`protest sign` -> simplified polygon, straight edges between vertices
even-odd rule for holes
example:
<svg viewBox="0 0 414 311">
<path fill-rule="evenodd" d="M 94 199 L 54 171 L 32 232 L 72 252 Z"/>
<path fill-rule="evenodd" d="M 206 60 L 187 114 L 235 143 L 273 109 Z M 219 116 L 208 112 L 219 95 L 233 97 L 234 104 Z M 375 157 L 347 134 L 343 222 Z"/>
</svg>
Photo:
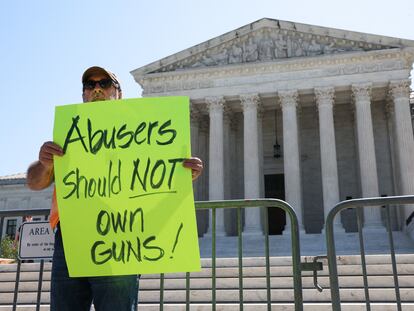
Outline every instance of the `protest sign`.
<svg viewBox="0 0 414 311">
<path fill-rule="evenodd" d="M 55 107 L 54 141 L 63 148 L 66 155 L 54 158 L 56 191 L 65 253 L 70 276 L 88 276 L 199 271 L 200 262 L 191 176 L 191 170 L 182 166 L 183 159 L 190 157 L 189 99 L 185 97 L 162 97 L 108 101 Z"/>
</svg>

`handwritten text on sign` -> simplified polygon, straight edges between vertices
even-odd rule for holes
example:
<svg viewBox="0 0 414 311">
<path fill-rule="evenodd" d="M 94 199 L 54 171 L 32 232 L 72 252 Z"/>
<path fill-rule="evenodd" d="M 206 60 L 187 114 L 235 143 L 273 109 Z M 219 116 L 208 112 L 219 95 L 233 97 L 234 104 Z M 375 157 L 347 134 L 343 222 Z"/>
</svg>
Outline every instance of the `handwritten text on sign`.
<svg viewBox="0 0 414 311">
<path fill-rule="evenodd" d="M 199 271 L 200 263 L 191 177 L 191 171 L 182 166 L 183 159 L 190 157 L 189 102 L 187 97 L 165 97 L 109 101 L 56 107 L 54 134 L 54 141 L 64 149 L 65 156 L 55 158 L 55 179 L 61 225 L 66 259 L 71 276 L 87 276 Z"/>
</svg>

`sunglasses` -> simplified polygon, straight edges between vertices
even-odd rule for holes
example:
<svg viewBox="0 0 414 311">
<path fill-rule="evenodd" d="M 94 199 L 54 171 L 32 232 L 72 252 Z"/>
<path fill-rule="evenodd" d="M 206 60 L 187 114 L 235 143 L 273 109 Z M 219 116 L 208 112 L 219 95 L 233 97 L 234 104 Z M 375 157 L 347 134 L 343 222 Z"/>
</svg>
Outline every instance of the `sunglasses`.
<svg viewBox="0 0 414 311">
<path fill-rule="evenodd" d="M 110 79 L 103 79 L 98 81 L 88 80 L 83 83 L 83 86 L 85 89 L 92 90 L 95 88 L 97 83 L 99 84 L 100 88 L 104 89 L 108 89 L 109 88 L 113 85 L 113 81 Z"/>
</svg>

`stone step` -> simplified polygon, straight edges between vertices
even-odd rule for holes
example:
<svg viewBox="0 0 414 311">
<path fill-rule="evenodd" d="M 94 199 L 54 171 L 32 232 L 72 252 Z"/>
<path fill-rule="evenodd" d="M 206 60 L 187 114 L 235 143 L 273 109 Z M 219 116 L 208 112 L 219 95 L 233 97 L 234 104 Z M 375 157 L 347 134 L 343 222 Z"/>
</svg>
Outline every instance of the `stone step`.
<svg viewBox="0 0 414 311">
<path fill-rule="evenodd" d="M 320 293 L 315 289 L 303 289 L 303 298 L 304 302 L 331 302 L 330 291 L 326 290 Z M 353 288 L 351 289 L 340 289 L 341 302 L 361 302 L 365 301 L 364 288 Z M 371 300 L 377 302 L 388 302 L 396 300 L 394 288 L 382 289 L 370 289 L 369 291 Z M 294 299 L 294 291 L 291 289 L 271 289 L 271 300 L 277 302 L 292 302 Z M 232 303 L 239 302 L 239 289 L 232 290 L 216 290 L 216 298 L 217 302 L 223 302 Z M 243 298 L 244 302 L 262 302 L 267 300 L 267 291 L 264 289 L 257 290 L 243 290 Z M 190 302 L 210 302 L 212 298 L 212 290 L 190 290 Z M 166 290 L 164 293 L 164 301 L 168 303 L 177 302 L 184 302 L 186 295 L 185 291 L 176 291 Z M 158 303 L 160 299 L 159 291 L 144 291 L 139 291 L 139 301 L 144 302 L 149 302 Z M 410 288 L 400 288 L 401 300 L 405 302 L 414 302 L 414 291 Z"/>
<path fill-rule="evenodd" d="M 375 301 L 371 309 L 381 311 L 396 310 L 394 283 L 390 255 L 370 255 L 366 257 L 371 300 Z M 342 310 L 356 311 L 365 310 L 361 260 L 359 255 L 353 256 L 337 256 L 339 283 L 341 287 Z M 264 257 L 243 258 L 243 272 L 244 304 L 245 310 L 267 310 L 267 306 L 264 302 L 267 298 L 265 274 L 266 270 Z M 272 310 L 294 310 L 292 302 L 294 298 L 291 257 L 270 257 L 270 263 L 272 302 Z M 218 310 L 239 310 L 239 299 L 238 258 L 217 258 L 216 263 L 217 267 L 216 272 L 217 300 L 220 304 Z M 325 290 L 321 293 L 314 289 L 312 272 L 304 270 L 302 280 L 303 286 L 304 310 L 331 310 L 327 261 L 323 259 L 324 265 L 323 271 L 318 271 L 318 282 Z M 191 310 L 202 311 L 211 309 L 211 302 L 212 294 L 211 287 L 212 259 L 202 259 L 202 271 L 195 273 L 191 273 L 190 292 Z M 39 263 L 26 263 L 21 265 L 21 270 L 18 300 L 19 306 L 18 310 L 35 310 L 34 304 L 37 298 L 37 286 Z M 414 256 L 398 254 L 397 258 L 401 299 L 405 302 L 402 310 L 414 310 L 414 292 L 413 288 L 414 270 Z M 185 310 L 185 273 L 165 274 L 164 289 L 165 310 Z M 159 274 L 141 276 L 139 291 L 140 310 L 159 310 L 160 286 Z M 0 265 L 0 311 L 11 310 L 17 265 L 13 264 Z M 50 271 L 51 263 L 45 263 L 42 288 L 42 301 L 45 305 L 40 310 L 49 310 Z M 301 262 L 312 262 L 313 256 L 302 256 Z"/>
<path fill-rule="evenodd" d="M 316 303 L 314 304 L 303 304 L 303 311 L 332 311 L 332 306 L 328 303 Z M 398 309 L 395 303 L 371 303 L 371 311 L 394 311 Z M 366 305 L 362 303 L 343 303 L 341 306 L 342 311 L 366 311 Z M 293 304 L 287 303 L 272 303 L 271 309 L 275 311 L 295 311 Z M 267 304 L 258 304 L 254 303 L 252 304 L 244 304 L 243 307 L 245 311 L 267 311 Z M 239 304 L 216 304 L 217 310 L 226 311 L 239 311 L 240 307 Z M 212 311 L 212 305 L 210 304 L 190 304 L 190 311 Z M 186 306 L 182 304 L 164 304 L 164 311 L 184 311 Z M 159 304 L 139 304 L 139 311 L 159 311 Z M 18 306 L 16 310 L 19 311 L 36 311 L 36 305 L 27 305 L 25 306 Z M 410 311 L 414 310 L 414 304 L 410 303 L 402 303 L 402 311 Z M 0 311 L 11 311 L 13 310 L 11 306 L 0 306 Z M 50 309 L 49 305 L 42 305 L 39 311 L 49 311 Z M 94 310 L 92 306 L 91 310 Z"/>
<path fill-rule="evenodd" d="M 371 301 L 378 302 L 392 302 L 396 300 L 395 295 L 395 290 L 392 288 L 371 288 L 369 291 Z M 365 302 L 364 288 L 360 288 L 344 289 L 343 287 L 340 291 L 341 302 Z M 331 302 L 329 290 L 319 292 L 315 289 L 303 289 L 303 298 L 304 302 Z M 239 289 L 229 290 L 222 289 L 216 291 L 216 298 L 217 302 L 226 303 L 235 303 L 239 301 Z M 294 299 L 294 291 L 291 289 L 271 289 L 271 299 L 275 302 L 292 302 Z M 267 299 L 267 290 L 243 290 L 244 301 L 251 303 L 261 303 Z M 185 302 L 186 294 L 185 290 L 164 290 L 164 303 L 181 303 Z M 212 300 L 212 290 L 190 290 L 190 302 L 207 303 Z M 139 301 L 142 303 L 159 303 L 160 299 L 160 292 L 155 290 L 139 290 Z M 19 293 L 18 298 L 18 304 L 34 304 L 37 300 L 37 293 Z M 401 301 L 410 303 L 414 302 L 414 291 L 410 288 L 400 288 Z M 13 301 L 13 293 L 3 293 L 0 298 L 0 305 L 10 305 Z M 49 292 L 42 292 L 41 303 L 48 304 L 50 300 L 49 296 Z"/>
<path fill-rule="evenodd" d="M 367 265 L 367 271 L 368 275 L 392 275 L 392 266 L 388 264 L 378 264 L 376 265 Z M 359 265 L 353 265 L 338 265 L 338 275 L 362 275 L 362 267 Z M 260 277 L 266 275 L 266 267 L 243 267 L 243 277 Z M 239 273 L 239 269 L 235 267 L 223 268 L 216 268 L 216 277 L 238 277 Z M 291 267 L 278 266 L 270 267 L 270 276 L 292 276 L 293 274 Z M 414 264 L 398 264 L 397 270 L 399 275 L 414 275 Z M 212 268 L 204 268 L 199 272 L 190 273 L 190 278 L 210 278 L 212 274 Z M 39 276 L 39 272 L 20 272 L 20 281 L 33 281 L 37 280 Z M 16 272 L 4 272 L 0 274 L 0 282 L 9 281 L 15 281 L 16 276 Z M 185 273 L 170 273 L 165 275 L 165 278 L 185 278 Z M 329 275 L 328 268 L 325 265 L 323 270 L 318 272 L 318 276 L 325 276 Z M 43 275 L 43 280 L 50 280 L 51 271 L 46 271 Z M 142 278 L 160 278 L 159 274 L 153 275 L 143 275 Z M 303 271 L 302 276 L 312 275 L 312 272 L 308 271 Z"/>
<path fill-rule="evenodd" d="M 382 231 L 373 233 L 365 230 L 364 235 L 365 250 L 367 254 L 383 254 L 390 253 L 388 237 L 388 234 L 385 229 Z M 326 253 L 326 239 L 324 234 L 302 234 L 300 237 L 300 247 L 302 255 L 317 255 Z M 351 255 L 360 253 L 358 233 L 336 233 L 334 237 L 338 254 Z M 291 253 L 291 239 L 289 234 L 283 235 L 269 236 L 269 248 L 271 256 L 289 256 Z M 238 252 L 238 237 L 217 237 L 216 243 L 217 257 L 236 257 Z M 263 236 L 243 236 L 243 256 L 264 256 L 264 240 Z M 397 253 L 413 253 L 414 249 L 414 242 L 404 232 L 393 232 L 394 247 Z M 200 252 L 202 257 L 210 257 L 212 245 L 211 237 L 206 237 L 199 239 Z"/>
<path fill-rule="evenodd" d="M 389 255 L 366 255 L 366 261 L 367 265 L 376 264 L 391 264 L 391 256 Z M 357 265 L 361 264 L 361 256 L 357 255 L 348 255 L 344 256 L 340 255 L 337 258 L 337 265 Z M 266 265 L 265 257 L 244 257 L 242 261 L 244 267 L 260 267 Z M 233 258 L 216 258 L 216 267 L 238 267 L 238 258 L 231 257 Z M 270 257 L 269 260 L 271 266 L 291 266 L 293 260 L 288 256 L 283 257 Z M 397 254 L 396 259 L 397 263 L 406 264 L 410 263 L 414 264 L 414 256 L 411 254 Z M 40 263 L 23 263 L 21 266 L 21 271 L 39 271 Z M 17 269 L 17 264 L 0 264 L 0 272 L 15 272 Z M 201 258 L 201 265 L 204 269 L 212 266 L 212 262 L 211 258 Z M 315 256 L 301 256 L 301 262 L 312 262 L 314 257 Z M 50 262 L 44 262 L 44 271 L 50 271 L 52 263 Z M 326 260 L 322 260 L 325 266 L 326 264 Z"/>
<path fill-rule="evenodd" d="M 394 287 L 394 280 L 392 276 L 384 276 L 368 276 L 368 283 L 371 288 L 379 288 Z M 339 280 L 340 287 L 348 288 L 359 287 L 363 287 L 363 280 L 362 276 L 341 276 Z M 253 277 L 243 279 L 243 288 L 248 289 L 262 289 L 267 287 L 266 278 L 262 277 L 261 278 Z M 239 278 L 216 278 L 216 289 L 235 289 L 239 288 Z M 270 280 L 271 288 L 293 288 L 293 277 L 272 277 Z M 190 279 L 190 289 L 211 289 L 212 283 L 210 278 Z M 164 289 L 186 289 L 186 279 L 170 279 L 166 278 L 164 282 Z M 148 279 L 142 278 L 139 284 L 141 290 L 158 290 L 160 287 L 160 279 Z M 24 281 L 19 283 L 19 292 L 37 292 L 38 286 L 38 281 Z M 398 278 L 400 287 L 409 287 L 413 286 L 413 276 L 409 275 L 403 275 Z M 15 284 L 13 280 L 8 282 L 0 282 L 0 293 L 14 292 Z M 302 282 L 303 288 L 314 288 L 313 280 L 312 276 L 302 277 Z M 318 284 L 324 288 L 329 288 L 329 280 L 328 276 L 318 277 Z M 50 291 L 50 281 L 43 281 L 41 290 L 46 291 Z"/>
<path fill-rule="evenodd" d="M 302 306 L 304 311 L 331 311 L 332 307 L 330 303 L 306 303 Z M 394 311 L 398 309 L 395 303 L 371 303 L 371 311 Z M 342 311 L 367 311 L 365 303 L 343 303 L 341 306 Z M 271 311 L 295 311 L 293 303 L 272 303 Z M 248 304 L 244 303 L 243 307 L 245 311 L 267 311 L 267 305 L 262 303 L 256 303 Z M 216 306 L 217 310 L 224 311 L 239 311 L 240 307 L 239 304 L 217 304 Z M 190 304 L 190 311 L 212 311 L 212 305 L 210 304 Z M 185 311 L 185 305 L 183 304 L 164 304 L 164 311 Z M 159 304 L 139 304 L 139 311 L 159 311 Z M 18 306 L 16 310 L 19 311 L 36 311 L 36 306 L 32 304 L 28 305 Z M 402 303 L 402 311 L 410 311 L 414 310 L 414 303 Z M 11 311 L 13 310 L 12 306 L 0 306 L 0 311 Z M 50 309 L 49 305 L 40 305 L 40 311 L 49 311 Z"/>
</svg>

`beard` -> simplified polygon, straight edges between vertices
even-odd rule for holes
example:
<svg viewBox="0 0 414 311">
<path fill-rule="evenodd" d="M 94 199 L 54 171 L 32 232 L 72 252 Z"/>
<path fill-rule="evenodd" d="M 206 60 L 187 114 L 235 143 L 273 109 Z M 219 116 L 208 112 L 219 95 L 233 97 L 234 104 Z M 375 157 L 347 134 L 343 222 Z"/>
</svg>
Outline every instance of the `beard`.
<svg viewBox="0 0 414 311">
<path fill-rule="evenodd" d="M 99 89 L 95 89 L 91 95 L 91 100 L 92 102 L 105 100 L 105 95 L 103 91 Z"/>
</svg>

